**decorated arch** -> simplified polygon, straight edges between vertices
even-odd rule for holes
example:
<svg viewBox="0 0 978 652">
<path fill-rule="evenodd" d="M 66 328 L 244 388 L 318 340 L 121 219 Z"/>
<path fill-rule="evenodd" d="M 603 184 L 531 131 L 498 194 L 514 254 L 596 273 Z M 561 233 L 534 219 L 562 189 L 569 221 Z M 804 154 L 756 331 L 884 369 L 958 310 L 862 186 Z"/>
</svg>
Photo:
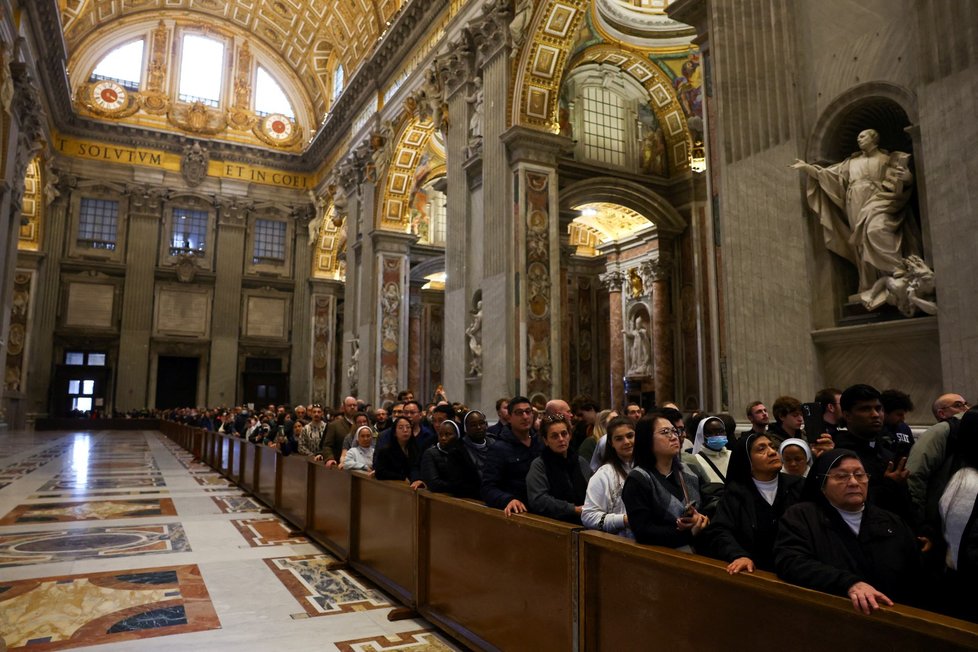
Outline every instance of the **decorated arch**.
<svg viewBox="0 0 978 652">
<path fill-rule="evenodd" d="M 435 168 L 444 164 L 431 150 L 430 146 L 435 129 L 431 118 L 407 117 L 395 140 L 386 174 L 382 181 L 384 192 L 378 224 L 379 229 L 407 232 L 411 231 L 411 200 L 419 180 L 430 176 Z"/>
</svg>

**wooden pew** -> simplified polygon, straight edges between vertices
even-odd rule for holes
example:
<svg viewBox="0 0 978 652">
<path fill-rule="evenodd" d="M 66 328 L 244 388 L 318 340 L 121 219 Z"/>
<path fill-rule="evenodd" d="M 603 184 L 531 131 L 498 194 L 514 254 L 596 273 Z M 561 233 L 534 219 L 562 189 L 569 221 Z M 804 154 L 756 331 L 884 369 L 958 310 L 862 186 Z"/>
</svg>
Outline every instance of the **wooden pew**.
<svg viewBox="0 0 978 652">
<path fill-rule="evenodd" d="M 308 462 L 311 486 L 309 493 L 310 503 L 310 515 L 306 530 L 308 536 L 322 545 L 341 561 L 349 560 L 353 535 L 353 524 L 357 521 L 353 511 L 359 503 L 353 496 L 354 483 L 352 473 L 334 468 L 327 468 L 321 463 Z M 304 459 L 297 455 L 291 456 Z"/>
<path fill-rule="evenodd" d="M 577 575 L 575 535 L 579 527 L 535 516 L 523 515 L 508 517 L 500 510 L 488 508 L 481 504 L 422 491 L 419 495 L 419 561 L 420 583 L 419 610 L 424 617 L 451 633 L 465 644 L 479 648 L 542 650 L 572 650 L 576 623 Z"/>
<path fill-rule="evenodd" d="M 252 444 L 256 459 L 256 478 L 253 493 L 275 511 L 279 511 L 279 495 L 281 474 L 279 464 L 281 456 L 274 449 L 270 449 L 264 446 Z"/>
<path fill-rule="evenodd" d="M 283 455 L 274 449 L 264 447 L 263 455 L 274 454 L 278 459 L 277 467 L 280 471 L 278 512 L 300 530 L 304 530 L 308 524 L 311 499 L 310 484 L 313 467 L 304 456 L 296 455 Z"/>
<path fill-rule="evenodd" d="M 797 651 L 846 650 L 939 650 L 943 652 L 978 649 L 978 626 L 905 606 L 888 607 L 870 616 L 855 613 L 850 600 L 790 585 L 765 572 L 730 576 L 721 562 L 668 549 L 644 546 L 607 534 L 588 531 L 579 535 L 580 590 L 580 650 L 664 649 L 677 650 L 761 649 L 778 644 Z"/>
<path fill-rule="evenodd" d="M 406 483 L 375 480 L 360 472 L 352 472 L 354 486 L 353 493 L 354 505 L 352 514 L 353 532 L 350 565 L 397 598 L 402 603 L 412 608 L 416 606 L 418 574 L 417 551 L 417 494 Z"/>
</svg>

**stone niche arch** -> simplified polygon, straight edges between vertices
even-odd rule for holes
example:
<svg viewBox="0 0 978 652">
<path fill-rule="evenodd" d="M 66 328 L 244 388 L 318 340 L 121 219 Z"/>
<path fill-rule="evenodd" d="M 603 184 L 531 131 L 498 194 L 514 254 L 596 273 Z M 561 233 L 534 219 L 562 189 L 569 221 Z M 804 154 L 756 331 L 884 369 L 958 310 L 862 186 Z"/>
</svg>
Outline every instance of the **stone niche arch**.
<svg viewBox="0 0 978 652">
<path fill-rule="evenodd" d="M 858 152 L 856 137 L 862 130 L 875 129 L 880 135 L 880 149 L 891 151 L 897 150 L 910 153 L 909 169 L 914 174 L 914 191 L 909 202 L 917 222 L 922 240 L 922 253 L 925 260 L 932 265 L 929 235 L 926 216 L 921 209 L 926 205 L 921 200 L 923 173 L 921 162 L 916 159 L 921 145 L 914 139 L 918 118 L 917 99 L 914 93 L 902 86 L 883 82 L 868 82 L 851 88 L 831 101 L 819 117 L 813 129 L 806 148 L 806 160 L 821 165 L 835 164 Z M 840 319 L 839 306 L 845 305 L 858 286 L 857 270 L 851 264 L 827 251 L 817 217 L 813 217 L 806 204 L 805 212 L 809 217 L 817 271 L 816 275 L 829 280 L 833 291 L 816 300 L 817 327 L 833 326 Z"/>
<path fill-rule="evenodd" d="M 654 223 L 660 236 L 677 236 L 685 230 L 687 225 L 685 218 L 664 198 L 647 187 L 634 181 L 612 177 L 596 177 L 575 182 L 560 192 L 560 211 L 572 211 L 574 207 L 587 203 L 602 202 L 618 204 L 634 210 Z"/>
</svg>

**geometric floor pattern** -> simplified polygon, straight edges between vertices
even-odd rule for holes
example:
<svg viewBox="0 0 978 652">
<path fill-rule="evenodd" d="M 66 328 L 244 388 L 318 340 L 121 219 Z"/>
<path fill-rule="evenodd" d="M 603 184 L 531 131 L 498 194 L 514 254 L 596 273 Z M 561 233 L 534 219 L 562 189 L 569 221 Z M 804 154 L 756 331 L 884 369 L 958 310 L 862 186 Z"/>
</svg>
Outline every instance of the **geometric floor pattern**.
<svg viewBox="0 0 978 652">
<path fill-rule="evenodd" d="M 267 507 L 155 431 L 0 432 L 0 650 L 98 649 L 123 651 L 220 650 L 243 652 L 254 650 L 340 650 L 358 652 L 454 650 L 458 649 L 422 619 L 387 621 L 394 601 L 364 578 L 337 565 L 334 558 L 269 511 Z"/>
</svg>

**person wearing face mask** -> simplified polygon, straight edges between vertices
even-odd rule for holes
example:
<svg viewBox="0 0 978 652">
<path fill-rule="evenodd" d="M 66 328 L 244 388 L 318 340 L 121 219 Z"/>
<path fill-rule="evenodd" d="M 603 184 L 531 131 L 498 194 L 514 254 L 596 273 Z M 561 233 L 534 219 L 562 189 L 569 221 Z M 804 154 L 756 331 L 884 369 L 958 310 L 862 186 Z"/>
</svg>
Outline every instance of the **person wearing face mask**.
<svg viewBox="0 0 978 652">
<path fill-rule="evenodd" d="M 816 460 L 803 488 L 803 501 L 789 508 L 781 519 L 775 545 L 775 564 L 778 576 L 788 582 L 811 589 L 848 597 L 857 612 L 868 615 L 882 606 L 892 605 L 894 601 L 912 604 L 919 601 L 920 553 L 914 534 L 900 517 L 867 501 L 870 478 L 856 452 L 841 448 L 823 453 Z"/>
<path fill-rule="evenodd" d="M 710 483 L 725 483 L 727 470 L 731 452 L 726 448 L 728 441 L 725 425 L 719 417 L 713 416 L 705 416 L 697 424 L 692 453 L 696 457 L 701 469 L 707 474 Z"/>
<path fill-rule="evenodd" d="M 715 517 L 707 534 L 708 551 L 715 557 L 728 563 L 728 573 L 752 572 L 756 569 L 774 570 L 774 544 L 779 520 L 786 510 L 800 500 L 803 483 L 802 478 L 782 474 L 780 457 L 770 438 L 765 434 L 751 433 L 736 443 L 729 460 L 725 493 L 721 499 Z"/>
</svg>

